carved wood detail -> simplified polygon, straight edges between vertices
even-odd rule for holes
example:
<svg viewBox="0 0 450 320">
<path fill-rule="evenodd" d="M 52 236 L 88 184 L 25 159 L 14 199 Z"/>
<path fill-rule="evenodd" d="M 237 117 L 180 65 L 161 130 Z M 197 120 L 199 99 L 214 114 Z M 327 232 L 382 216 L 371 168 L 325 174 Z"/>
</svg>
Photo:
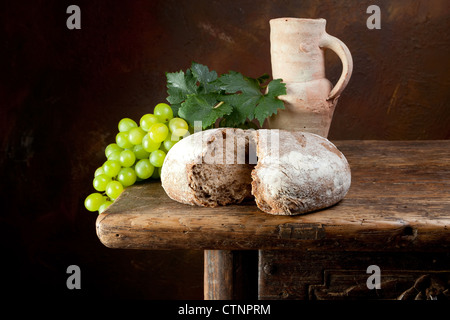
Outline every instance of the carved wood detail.
<svg viewBox="0 0 450 320">
<path fill-rule="evenodd" d="M 361 299 L 406 300 L 450 300 L 450 271 L 408 270 L 386 270 L 382 272 L 380 289 L 369 289 L 366 282 L 370 274 L 366 274 L 364 270 L 324 270 L 324 284 L 318 285 L 310 285 L 308 289 L 308 297 L 312 300 L 330 300 Z"/>
</svg>

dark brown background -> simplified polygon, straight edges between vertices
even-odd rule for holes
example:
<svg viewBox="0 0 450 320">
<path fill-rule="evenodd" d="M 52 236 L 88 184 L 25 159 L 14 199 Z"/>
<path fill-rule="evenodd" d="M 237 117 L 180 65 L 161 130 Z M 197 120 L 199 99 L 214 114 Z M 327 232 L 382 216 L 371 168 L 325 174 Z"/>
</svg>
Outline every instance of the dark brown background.
<svg viewBox="0 0 450 320">
<path fill-rule="evenodd" d="M 329 139 L 450 139 L 450 110 L 448 102 L 450 97 L 450 11 L 447 0 L 375 1 L 344 0 L 340 1 L 213 1 L 105 1 L 9 1 L 0 3 L 1 69 L 0 104 L 1 170 L 1 224 L 2 290 L 28 298 L 33 294 L 59 296 L 164 299 L 202 299 L 203 254 L 196 251 L 167 252 L 163 251 L 148 252 L 107 249 L 98 241 L 95 231 L 96 214 L 84 210 L 83 199 L 93 190 L 91 184 L 94 170 L 104 161 L 103 148 L 114 139 L 118 121 L 125 116 L 138 119 L 166 98 L 165 73 L 187 68 L 193 60 L 206 65 L 220 73 L 235 70 L 254 77 L 270 71 L 269 18 L 288 17 L 327 18 L 327 31 L 345 42 L 353 53 L 354 65 L 353 75 L 338 104 Z M 66 288 L 66 268 L 73 263 L 81 268 L 81 290 L 71 291 Z M 81 30 L 68 30 L 66 9 L 72 3 L 81 7 Z M 372 3 L 381 7 L 381 30 L 368 30 L 366 9 Z M 327 56 L 327 77 L 335 83 L 341 71 L 340 61 L 330 52 Z"/>
</svg>

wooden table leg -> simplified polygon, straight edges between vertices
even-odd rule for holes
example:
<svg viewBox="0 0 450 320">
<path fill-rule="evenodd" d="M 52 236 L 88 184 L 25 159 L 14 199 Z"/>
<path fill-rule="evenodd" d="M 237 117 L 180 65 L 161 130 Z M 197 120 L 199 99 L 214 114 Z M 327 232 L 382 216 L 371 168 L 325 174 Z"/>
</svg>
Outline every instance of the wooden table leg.
<svg viewBox="0 0 450 320">
<path fill-rule="evenodd" d="M 258 290 L 257 285 L 258 277 L 257 279 L 258 270 L 257 251 L 240 251 L 218 250 L 204 250 L 204 300 L 213 300 L 256 299 Z"/>
</svg>

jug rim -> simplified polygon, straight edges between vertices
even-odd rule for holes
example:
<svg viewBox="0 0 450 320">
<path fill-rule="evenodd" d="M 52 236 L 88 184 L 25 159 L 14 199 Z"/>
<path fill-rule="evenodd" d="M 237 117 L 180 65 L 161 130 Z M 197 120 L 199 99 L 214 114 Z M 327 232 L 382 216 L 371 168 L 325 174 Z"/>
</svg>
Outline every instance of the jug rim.
<svg viewBox="0 0 450 320">
<path fill-rule="evenodd" d="M 307 18 L 287 17 L 281 17 L 279 18 L 274 18 L 269 20 L 270 23 L 277 22 L 300 22 L 317 23 L 319 24 L 326 23 L 326 19 L 322 18 Z"/>
</svg>

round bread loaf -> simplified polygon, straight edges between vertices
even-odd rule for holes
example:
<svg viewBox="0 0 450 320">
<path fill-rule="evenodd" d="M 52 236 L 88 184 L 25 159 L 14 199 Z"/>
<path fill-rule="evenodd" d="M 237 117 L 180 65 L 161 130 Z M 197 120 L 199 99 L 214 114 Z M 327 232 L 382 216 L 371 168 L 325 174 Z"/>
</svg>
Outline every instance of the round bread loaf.
<svg viewBox="0 0 450 320">
<path fill-rule="evenodd" d="M 288 215 L 302 214 L 330 206 L 342 200 L 348 192 L 351 181 L 350 167 L 344 155 L 327 139 L 311 133 L 269 129 L 247 130 L 228 128 L 219 128 L 198 132 L 183 139 L 172 147 L 165 158 L 161 173 L 162 186 L 171 199 L 187 204 L 212 207 L 223 205 L 240 203 L 246 199 L 254 198 L 259 209 L 269 214 Z"/>
<path fill-rule="evenodd" d="M 167 154 L 161 172 L 161 179 L 162 185 L 168 196 L 174 200 L 187 204 L 211 207 L 239 203 L 248 198 L 252 198 L 251 191 L 251 172 L 255 165 L 244 160 L 248 158 L 249 142 L 253 140 L 254 131 L 228 128 L 201 131 L 182 139 L 173 146 Z"/>
<path fill-rule="evenodd" d="M 293 215 L 306 213 L 331 206 L 343 199 L 349 190 L 351 182 L 351 173 L 349 165 L 344 155 L 327 139 L 315 134 L 297 131 L 293 132 L 281 130 L 257 130 L 257 148 L 258 162 L 252 173 L 252 193 L 255 198 L 258 208 L 265 212 L 280 215 Z"/>
</svg>

